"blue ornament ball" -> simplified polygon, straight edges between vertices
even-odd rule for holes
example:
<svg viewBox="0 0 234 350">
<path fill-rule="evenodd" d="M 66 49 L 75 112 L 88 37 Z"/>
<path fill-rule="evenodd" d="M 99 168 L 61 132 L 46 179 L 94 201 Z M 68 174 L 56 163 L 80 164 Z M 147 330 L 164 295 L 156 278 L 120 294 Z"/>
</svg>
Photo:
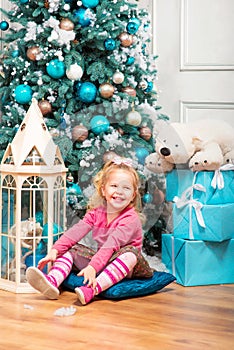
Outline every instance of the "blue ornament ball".
<svg viewBox="0 0 234 350">
<path fill-rule="evenodd" d="M 15 51 L 14 49 L 11 53 L 12 58 L 20 57 L 19 56 L 19 51 L 17 48 Z"/>
<path fill-rule="evenodd" d="M 21 84 L 17 86 L 14 92 L 15 96 L 15 99 L 17 103 L 22 104 L 26 104 L 30 102 L 31 101 L 33 92 L 30 86 L 25 84 Z"/>
<path fill-rule="evenodd" d="M 152 203 L 153 199 L 153 197 L 150 193 L 146 193 L 144 194 L 142 199 L 145 204 L 147 204 Z"/>
<path fill-rule="evenodd" d="M 60 122 L 60 123 L 59 127 L 64 130 L 66 129 L 67 125 L 66 121 L 64 117 L 61 117 Z"/>
<path fill-rule="evenodd" d="M 59 60 L 60 59 L 53 59 L 48 63 L 46 67 L 46 72 L 47 70 L 48 75 L 55 79 L 59 79 L 63 77 L 65 74 L 65 67 L 64 62 Z"/>
<path fill-rule="evenodd" d="M 141 23 L 139 19 L 135 17 L 134 17 L 130 19 L 128 23 L 126 28 L 128 33 L 134 35 L 138 30 Z"/>
<path fill-rule="evenodd" d="M 97 135 L 103 132 L 109 131 L 108 130 L 110 126 L 110 123 L 108 119 L 105 116 L 101 115 L 95 115 L 90 121 L 90 126 L 92 131 Z"/>
<path fill-rule="evenodd" d="M 86 9 L 81 7 L 81 8 L 78 9 L 74 11 L 74 15 L 78 22 L 81 26 L 82 27 L 86 27 L 90 25 L 91 21 L 89 17 L 88 17 L 86 13 Z"/>
<path fill-rule="evenodd" d="M 82 3 L 84 7 L 88 8 L 92 8 L 96 7 L 99 3 L 99 0 L 82 0 Z"/>
<path fill-rule="evenodd" d="M 147 88 L 143 91 L 146 92 L 151 92 L 153 89 L 153 84 L 150 80 L 150 82 L 147 82 Z"/>
<path fill-rule="evenodd" d="M 77 90 L 77 95 L 79 99 L 80 100 L 85 103 L 91 103 L 96 99 L 97 89 L 95 85 L 93 83 L 89 82 L 85 82 L 81 84 L 81 85 Z"/>
<path fill-rule="evenodd" d="M 1 21 L 0 24 L 0 28 L 2 31 L 6 31 L 9 27 L 9 23 L 6 21 Z"/>
<path fill-rule="evenodd" d="M 135 62 L 135 58 L 130 56 L 130 57 L 127 58 L 126 65 L 128 65 L 128 66 L 133 64 Z"/>
<path fill-rule="evenodd" d="M 66 195 L 68 196 L 70 195 L 74 195 L 78 196 L 82 195 L 82 191 L 79 185 L 75 183 L 71 184 L 73 185 L 67 187 L 66 191 Z"/>
<path fill-rule="evenodd" d="M 142 147 L 138 147 L 135 149 L 135 153 L 139 163 L 142 165 L 144 165 L 145 161 L 145 158 L 149 155 L 149 151 L 146 148 Z"/>
<path fill-rule="evenodd" d="M 111 51 L 115 49 L 116 47 L 116 43 L 114 39 L 110 38 L 106 39 L 104 42 L 104 46 L 106 50 Z"/>
<path fill-rule="evenodd" d="M 26 4 L 30 1 L 28 0 L 20 0 L 20 3 L 22 4 Z"/>
</svg>

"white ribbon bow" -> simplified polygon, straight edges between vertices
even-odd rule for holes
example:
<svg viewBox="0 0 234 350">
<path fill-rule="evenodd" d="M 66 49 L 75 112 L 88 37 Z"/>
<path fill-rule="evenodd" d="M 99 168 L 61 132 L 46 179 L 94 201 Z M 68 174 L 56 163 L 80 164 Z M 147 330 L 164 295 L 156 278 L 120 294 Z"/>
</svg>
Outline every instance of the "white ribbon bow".
<svg viewBox="0 0 234 350">
<path fill-rule="evenodd" d="M 181 198 L 177 197 L 174 197 L 173 201 L 175 202 L 177 208 L 179 209 L 184 207 L 188 205 L 189 207 L 189 237 L 190 239 L 194 239 L 193 231 L 192 226 L 192 209 L 196 210 L 195 211 L 196 218 L 198 222 L 199 225 L 204 228 L 206 227 L 202 214 L 201 209 L 202 211 L 203 204 L 197 200 L 193 199 L 193 189 L 199 190 L 204 192 L 206 191 L 205 187 L 199 184 L 194 184 L 191 186 L 182 193 Z"/>
<path fill-rule="evenodd" d="M 219 190 L 224 188 L 224 180 L 223 176 L 222 171 L 225 171 L 234 170 L 234 164 L 226 164 L 222 166 L 219 169 L 215 170 L 213 178 L 211 182 L 211 186 L 215 189 L 218 188 Z"/>
</svg>

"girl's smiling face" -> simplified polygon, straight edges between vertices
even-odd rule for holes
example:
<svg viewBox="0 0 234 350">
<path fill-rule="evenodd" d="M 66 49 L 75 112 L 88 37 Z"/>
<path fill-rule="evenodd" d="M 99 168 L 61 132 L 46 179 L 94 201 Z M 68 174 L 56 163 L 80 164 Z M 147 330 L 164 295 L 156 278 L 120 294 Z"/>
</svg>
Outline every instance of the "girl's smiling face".
<svg viewBox="0 0 234 350">
<path fill-rule="evenodd" d="M 102 193 L 107 203 L 107 213 L 116 214 L 113 216 L 118 216 L 118 214 L 124 210 L 131 203 L 135 196 L 135 193 L 133 183 L 133 176 L 128 171 L 121 169 L 116 169 L 111 171 L 106 182 L 102 188 Z"/>
</svg>

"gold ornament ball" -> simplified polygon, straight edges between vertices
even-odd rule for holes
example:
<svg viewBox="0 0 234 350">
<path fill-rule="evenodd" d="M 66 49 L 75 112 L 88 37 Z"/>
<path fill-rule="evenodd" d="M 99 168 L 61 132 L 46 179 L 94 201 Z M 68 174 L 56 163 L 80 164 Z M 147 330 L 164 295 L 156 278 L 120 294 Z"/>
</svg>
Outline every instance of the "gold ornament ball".
<svg viewBox="0 0 234 350">
<path fill-rule="evenodd" d="M 135 97 L 136 95 L 136 90 L 133 88 L 129 86 L 126 87 L 122 89 L 123 92 L 128 94 L 130 96 Z"/>
<path fill-rule="evenodd" d="M 72 139 L 75 143 L 75 141 L 82 142 L 86 140 L 88 136 L 88 130 L 85 126 L 81 125 L 79 125 L 75 126 L 72 130 Z"/>
<path fill-rule="evenodd" d="M 29 47 L 27 50 L 26 54 L 29 59 L 33 61 L 37 60 L 36 59 L 36 57 L 40 52 L 40 48 L 37 46 L 32 46 L 34 47 Z"/>
<path fill-rule="evenodd" d="M 72 31 L 74 28 L 74 24 L 71 20 L 67 18 L 63 18 L 60 22 L 59 27 L 64 30 L 68 31 Z"/>
<path fill-rule="evenodd" d="M 121 72 L 118 71 L 114 73 L 113 78 L 112 78 L 114 83 L 117 84 L 121 84 L 124 80 L 124 74 Z"/>
<path fill-rule="evenodd" d="M 109 83 L 104 83 L 100 85 L 99 89 L 100 95 L 104 98 L 111 98 L 113 95 L 115 90 L 113 86 Z"/>
<path fill-rule="evenodd" d="M 134 111 L 129 112 L 126 117 L 126 120 L 127 124 L 134 126 L 139 126 L 141 124 L 142 118 L 139 112 L 138 112 L 134 110 Z"/>
<path fill-rule="evenodd" d="M 128 32 L 124 32 L 119 35 L 119 39 L 121 43 L 122 46 L 127 47 L 131 46 L 133 43 L 133 35 L 126 33 Z"/>
<path fill-rule="evenodd" d="M 149 141 L 152 136 L 152 132 L 150 128 L 148 127 L 141 127 L 140 130 L 140 138 L 141 136 L 144 140 Z"/>
<path fill-rule="evenodd" d="M 40 109 L 42 114 L 43 114 L 43 116 L 48 114 L 52 112 L 52 107 L 49 101 L 45 100 L 40 100 L 42 101 L 39 101 L 38 105 Z"/>
<path fill-rule="evenodd" d="M 117 158 L 117 154 L 115 152 L 111 151 L 106 151 L 108 152 L 104 153 L 103 158 L 103 162 L 106 163 L 111 160 L 113 160 L 116 156 Z"/>
</svg>

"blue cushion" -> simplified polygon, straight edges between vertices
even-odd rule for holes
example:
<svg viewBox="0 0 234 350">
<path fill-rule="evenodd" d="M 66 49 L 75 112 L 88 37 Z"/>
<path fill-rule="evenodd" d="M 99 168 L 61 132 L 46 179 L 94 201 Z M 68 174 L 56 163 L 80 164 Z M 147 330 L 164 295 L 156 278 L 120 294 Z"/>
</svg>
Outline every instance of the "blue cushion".
<svg viewBox="0 0 234 350">
<path fill-rule="evenodd" d="M 125 279 L 116 284 L 100 294 L 100 296 L 109 299 L 120 299 L 132 297 L 143 296 L 151 294 L 156 292 L 160 290 L 172 282 L 176 279 L 172 274 L 164 272 L 158 272 L 156 270 L 151 278 Z M 73 271 L 66 279 L 63 283 L 63 286 L 68 289 L 74 291 L 75 288 L 83 285 L 83 277 L 78 276 Z"/>
</svg>

